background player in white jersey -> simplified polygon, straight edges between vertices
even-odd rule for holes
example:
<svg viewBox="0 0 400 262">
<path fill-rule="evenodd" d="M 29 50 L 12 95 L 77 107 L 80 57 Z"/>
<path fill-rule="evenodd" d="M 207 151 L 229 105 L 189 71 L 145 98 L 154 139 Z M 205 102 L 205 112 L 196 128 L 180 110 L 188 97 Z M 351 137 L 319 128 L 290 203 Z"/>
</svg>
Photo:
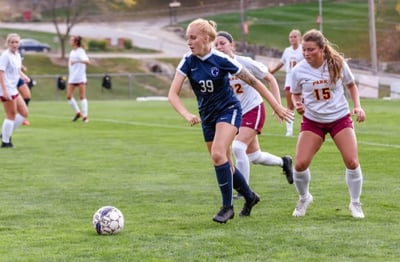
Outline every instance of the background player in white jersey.
<svg viewBox="0 0 400 262">
<path fill-rule="evenodd" d="M 273 74 L 285 65 L 286 76 L 285 79 L 285 84 L 284 89 L 287 102 L 287 106 L 289 110 L 294 110 L 294 106 L 291 99 L 290 87 L 291 83 L 291 72 L 295 65 L 300 62 L 303 58 L 303 52 L 301 44 L 301 33 L 298 29 L 293 29 L 289 34 L 289 38 L 290 46 L 285 49 L 282 55 L 281 60 L 270 72 Z M 286 136 L 293 136 L 293 125 L 294 121 L 286 123 Z"/>
<path fill-rule="evenodd" d="M 366 119 L 365 113 L 361 107 L 358 90 L 348 65 L 344 59 L 330 44 L 319 30 L 310 30 L 303 35 L 303 50 L 305 59 L 296 66 L 292 73 L 292 82 L 291 91 L 294 104 L 298 113 L 303 115 L 301 126 L 301 132 L 298 138 L 296 149 L 294 176 L 294 181 L 299 197 L 297 205 L 293 213 L 295 217 L 304 216 L 308 207 L 313 201 L 313 196 L 309 193 L 310 175 L 309 166 L 314 156 L 318 151 L 325 139 L 325 135 L 329 133 L 340 152 L 346 168 L 345 177 L 350 196 L 349 210 L 354 218 L 365 218 L 362 210 L 360 200 L 363 178 L 358 158 L 358 151 L 356 138 L 350 113 L 349 105 L 345 96 L 344 87 L 346 87 L 353 103 L 352 114 L 356 116 L 356 122 L 362 122 Z"/>
<path fill-rule="evenodd" d="M 72 47 L 69 57 L 68 66 L 69 72 L 68 79 L 67 94 L 67 98 L 68 102 L 75 112 L 76 113 L 72 121 L 76 121 L 81 117 L 83 117 L 82 121 L 86 123 L 89 121 L 88 116 L 88 102 L 86 96 L 86 88 L 87 82 L 86 69 L 86 65 L 90 64 L 90 61 L 83 47 L 82 38 L 81 36 L 70 36 L 70 43 Z M 73 95 L 74 91 L 77 86 L 79 89 L 79 94 L 81 103 L 82 113 Z"/>
<path fill-rule="evenodd" d="M 279 157 L 266 152 L 261 151 L 257 135 L 261 133 L 264 126 L 265 116 L 265 108 L 263 100 L 257 90 L 235 76 L 230 76 L 230 84 L 238 98 L 241 104 L 243 117 L 239 131 L 233 142 L 232 148 L 236 161 L 236 166 L 241 172 L 249 184 L 250 172 L 249 161 L 255 164 L 260 164 L 270 166 L 281 166 L 289 184 L 293 184 L 292 169 L 292 160 L 290 156 Z M 218 31 L 215 43 L 216 49 L 226 54 L 230 57 L 237 61 L 245 68 L 257 78 L 266 80 L 270 88 L 272 93 L 277 101 L 281 101 L 278 83 L 273 75 L 269 73 L 268 68 L 262 64 L 248 57 L 236 55 L 234 51 L 234 41 L 232 35 L 224 31 Z"/>
<path fill-rule="evenodd" d="M 257 194 L 252 191 L 241 173 L 232 165 L 230 147 L 241 123 L 241 106 L 229 83 L 229 74 L 235 75 L 255 87 L 271 105 L 278 116 L 283 120 L 290 121 L 293 117 L 291 111 L 281 106 L 265 86 L 238 63 L 222 53 L 211 47 L 216 37 L 215 22 L 202 19 L 196 19 L 189 24 L 186 31 L 187 43 L 191 51 L 184 55 L 178 66 L 169 91 L 168 98 L 174 109 L 191 125 L 201 123 L 203 131 L 203 136 L 212 160 L 222 198 L 222 207 L 217 214 L 213 217 L 213 221 L 220 223 L 225 223 L 234 216 L 232 192 L 234 188 L 243 195 L 246 201 L 240 213 L 241 216 L 249 216 L 252 209 L 260 200 Z M 200 118 L 187 110 L 179 95 L 186 77 L 188 79 L 197 99 Z"/>
<path fill-rule="evenodd" d="M 22 72 L 21 68 L 22 66 L 21 57 L 18 51 L 20 43 L 20 35 L 13 33 L 7 36 L 6 43 L 7 49 L 1 54 L 0 61 L 0 98 L 6 115 L 2 127 L 2 132 L 1 136 L 2 140 L 1 148 L 10 148 L 14 147 L 11 141 L 11 136 L 14 130 L 21 125 L 28 115 L 28 109 L 24 101 L 18 92 L 17 85 L 20 78 L 27 83 L 30 79 Z"/>
</svg>

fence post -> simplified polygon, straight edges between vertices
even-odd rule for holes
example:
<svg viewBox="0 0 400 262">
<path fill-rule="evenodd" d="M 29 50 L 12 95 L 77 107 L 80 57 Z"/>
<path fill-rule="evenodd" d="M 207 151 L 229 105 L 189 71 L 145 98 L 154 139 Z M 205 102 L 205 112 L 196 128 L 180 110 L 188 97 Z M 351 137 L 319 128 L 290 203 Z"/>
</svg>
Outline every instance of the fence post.
<svg viewBox="0 0 400 262">
<path fill-rule="evenodd" d="M 134 75 L 133 77 L 132 73 L 130 73 L 128 74 L 129 82 L 129 98 L 132 99 L 133 99 L 133 81 Z"/>
</svg>

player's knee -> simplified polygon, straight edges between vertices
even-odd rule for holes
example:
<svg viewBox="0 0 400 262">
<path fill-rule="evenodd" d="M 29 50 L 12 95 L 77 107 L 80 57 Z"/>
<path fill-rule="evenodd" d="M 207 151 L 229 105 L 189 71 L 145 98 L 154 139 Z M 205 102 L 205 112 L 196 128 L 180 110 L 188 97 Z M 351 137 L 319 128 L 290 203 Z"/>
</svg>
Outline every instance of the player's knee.
<svg viewBox="0 0 400 262">
<path fill-rule="evenodd" d="M 248 154 L 249 161 L 254 164 L 258 164 L 260 163 L 261 153 L 259 150 L 253 153 Z"/>
<path fill-rule="evenodd" d="M 211 158 L 213 162 L 214 165 L 217 166 L 224 164 L 227 160 L 226 158 L 226 154 L 225 154 L 222 152 L 216 151 L 212 151 L 211 154 Z"/>
<path fill-rule="evenodd" d="M 232 144 L 232 149 L 233 153 L 235 156 L 235 158 L 237 158 L 246 154 L 247 146 L 246 144 L 240 141 L 236 140 L 234 140 Z"/>
<path fill-rule="evenodd" d="M 357 158 L 353 158 L 351 159 L 345 160 L 345 164 L 346 168 L 353 170 L 357 168 L 359 166 L 359 162 Z"/>
<path fill-rule="evenodd" d="M 300 172 L 306 170 L 309 166 L 310 162 L 307 161 L 297 160 L 296 159 L 294 167 L 295 169 L 296 170 Z"/>
</svg>

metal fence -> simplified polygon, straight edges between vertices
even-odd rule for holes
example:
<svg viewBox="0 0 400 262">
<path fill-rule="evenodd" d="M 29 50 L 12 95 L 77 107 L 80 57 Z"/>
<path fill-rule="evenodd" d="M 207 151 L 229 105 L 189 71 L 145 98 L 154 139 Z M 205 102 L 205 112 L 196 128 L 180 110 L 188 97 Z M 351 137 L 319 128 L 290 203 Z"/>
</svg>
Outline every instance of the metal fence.
<svg viewBox="0 0 400 262">
<path fill-rule="evenodd" d="M 87 97 L 93 100 L 136 100 L 148 97 L 166 97 L 167 95 L 173 75 L 162 73 L 115 73 L 109 74 L 105 73 L 103 74 L 88 74 L 87 93 Z M 360 96 L 366 98 L 381 98 L 400 99 L 400 75 L 376 75 L 368 74 L 363 71 L 353 70 L 360 93 Z M 59 77 L 66 77 L 61 75 L 30 75 L 35 80 L 36 84 L 32 89 L 32 96 L 34 100 L 60 100 L 65 99 L 65 89 L 58 88 L 58 81 Z M 183 97 L 193 97 L 193 93 L 188 83 L 186 83 L 186 88 L 183 88 L 181 93 Z M 281 71 L 275 75 L 281 88 L 284 84 L 285 73 Z M 108 89 L 104 84 L 104 79 L 106 76 L 111 78 L 111 85 Z"/>
<path fill-rule="evenodd" d="M 88 74 L 87 90 L 87 97 L 93 100 L 133 99 L 137 99 L 138 97 L 159 96 L 167 96 L 169 87 L 171 82 L 172 76 L 162 73 L 106 73 L 102 74 Z M 33 99 L 38 100 L 58 100 L 65 99 L 65 89 L 60 82 L 60 78 L 66 81 L 66 75 L 58 74 L 60 75 L 29 75 L 34 80 L 35 84 L 31 91 Z M 106 77 L 111 81 L 109 86 L 104 83 Z"/>
</svg>

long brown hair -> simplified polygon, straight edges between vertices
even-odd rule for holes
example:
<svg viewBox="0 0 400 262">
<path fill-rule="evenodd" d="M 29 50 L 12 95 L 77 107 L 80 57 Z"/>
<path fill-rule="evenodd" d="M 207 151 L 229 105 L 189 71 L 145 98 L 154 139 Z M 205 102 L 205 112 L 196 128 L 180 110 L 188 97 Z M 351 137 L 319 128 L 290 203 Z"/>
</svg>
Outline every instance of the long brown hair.
<svg viewBox="0 0 400 262">
<path fill-rule="evenodd" d="M 326 59 L 331 82 L 334 84 L 340 79 L 342 71 L 344 60 L 343 56 L 333 48 L 331 43 L 324 36 L 320 31 L 313 29 L 306 32 L 303 36 L 303 42 L 315 42 L 320 48 L 324 50 L 324 59 Z"/>
</svg>

